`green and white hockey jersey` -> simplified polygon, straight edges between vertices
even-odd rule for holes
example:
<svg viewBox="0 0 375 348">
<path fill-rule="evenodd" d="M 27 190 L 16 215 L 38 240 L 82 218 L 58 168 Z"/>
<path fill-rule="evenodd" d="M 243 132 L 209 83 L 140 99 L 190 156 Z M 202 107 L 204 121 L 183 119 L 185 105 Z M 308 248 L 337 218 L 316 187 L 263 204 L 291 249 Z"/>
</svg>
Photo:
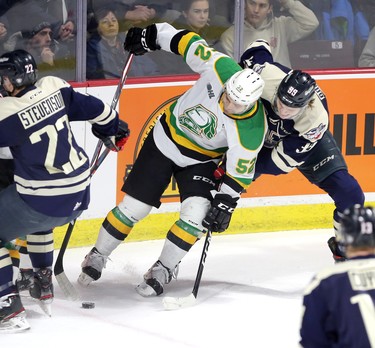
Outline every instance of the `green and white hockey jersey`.
<svg viewBox="0 0 375 348">
<path fill-rule="evenodd" d="M 224 114 L 221 99 L 226 81 L 238 71 L 242 69 L 232 58 L 211 48 L 200 36 L 192 32 L 177 30 L 172 26 L 166 23 L 156 24 L 158 32 L 157 37 L 157 42 L 163 50 L 181 55 L 192 70 L 198 73 L 200 77 L 191 88 L 166 110 L 164 114 L 155 125 L 154 134 L 155 143 L 161 152 L 179 166 L 184 167 L 208 161 L 214 161 L 219 162 L 225 153 L 226 161 L 226 172 L 219 192 L 229 194 L 233 197 L 238 197 L 242 191 L 248 187 L 253 179 L 256 161 L 258 153 L 262 147 L 267 129 L 267 122 L 265 112 L 261 101 L 256 102 L 253 108 L 240 115 Z"/>
</svg>

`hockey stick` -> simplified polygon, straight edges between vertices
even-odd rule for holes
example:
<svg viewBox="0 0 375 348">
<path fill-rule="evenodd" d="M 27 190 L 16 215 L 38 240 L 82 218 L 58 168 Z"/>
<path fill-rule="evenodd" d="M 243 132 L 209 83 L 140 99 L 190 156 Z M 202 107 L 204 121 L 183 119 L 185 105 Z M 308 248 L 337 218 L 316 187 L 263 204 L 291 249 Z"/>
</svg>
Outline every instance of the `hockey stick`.
<svg viewBox="0 0 375 348">
<path fill-rule="evenodd" d="M 76 222 L 76 219 L 70 222 L 66 232 L 57 258 L 55 264 L 54 269 L 54 273 L 57 281 L 59 285 L 66 297 L 72 300 L 76 300 L 80 298 L 78 293 L 67 277 L 64 271 L 63 262 L 63 258 Z M 116 109 L 123 86 L 125 83 L 127 76 L 129 70 L 134 56 L 133 54 L 129 54 L 123 68 L 122 75 L 115 92 L 111 105 L 112 109 Z M 90 162 L 91 168 L 90 175 L 93 175 L 110 152 L 109 148 L 105 148 L 102 154 L 99 155 L 101 151 L 103 144 L 101 140 L 99 140 L 94 153 L 91 163 Z"/>
<path fill-rule="evenodd" d="M 68 227 L 66 232 L 57 258 L 54 267 L 54 271 L 55 277 L 57 281 L 65 296 L 70 299 L 74 301 L 79 299 L 79 295 L 78 293 L 67 277 L 64 271 L 63 262 L 63 258 L 66 250 L 76 222 L 77 218 L 69 223 Z M 105 152 L 99 156 L 99 152 L 100 148 L 99 144 L 97 145 L 98 151 L 95 152 L 92 162 L 94 163 L 91 167 L 90 174 L 91 177 L 95 173 L 108 154 L 108 152 Z"/>
<path fill-rule="evenodd" d="M 164 297 L 163 302 L 164 308 L 167 310 L 173 310 L 182 308 L 189 307 L 195 304 L 200 284 L 206 259 L 209 246 L 211 241 L 212 235 L 211 230 L 207 230 L 206 236 L 203 248 L 195 281 L 194 286 L 192 292 L 189 296 L 183 297 Z"/>
</svg>

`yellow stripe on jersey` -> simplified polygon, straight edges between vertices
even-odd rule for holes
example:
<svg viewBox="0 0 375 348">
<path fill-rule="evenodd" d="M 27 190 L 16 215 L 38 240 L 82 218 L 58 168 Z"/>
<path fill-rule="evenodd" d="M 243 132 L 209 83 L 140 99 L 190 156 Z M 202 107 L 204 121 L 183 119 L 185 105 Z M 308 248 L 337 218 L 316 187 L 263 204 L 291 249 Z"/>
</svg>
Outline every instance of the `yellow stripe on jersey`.
<svg viewBox="0 0 375 348">
<path fill-rule="evenodd" d="M 189 48 L 192 43 L 199 40 L 203 40 L 202 39 L 200 36 L 193 32 L 189 32 L 181 38 L 178 44 L 178 50 L 179 54 L 185 58 L 185 55 Z"/>
<path fill-rule="evenodd" d="M 248 188 L 252 181 L 252 179 L 244 178 L 237 178 L 230 175 L 229 175 L 227 171 L 225 175 L 232 179 L 233 180 L 239 185 L 245 189 Z M 242 180 L 244 181 L 241 181 Z"/>
<path fill-rule="evenodd" d="M 175 142 L 179 145 L 196 152 L 207 156 L 212 158 L 216 158 L 220 156 L 225 152 L 223 151 L 218 151 L 208 150 L 200 147 L 196 144 L 191 141 L 187 138 L 179 134 L 180 130 L 176 129 L 176 128 L 172 121 L 172 117 L 170 109 L 167 109 L 165 112 L 166 118 L 166 122 L 171 133 L 172 138 L 174 142 Z"/>
<path fill-rule="evenodd" d="M 197 238 L 198 237 L 194 236 L 187 232 L 183 229 L 178 226 L 179 225 L 174 224 L 171 228 L 170 231 L 178 237 L 184 241 L 192 245 L 196 242 Z"/>
<path fill-rule="evenodd" d="M 106 218 L 111 225 L 119 232 L 127 236 L 130 232 L 132 229 L 133 228 L 126 225 L 116 217 L 116 215 L 111 211 L 110 211 L 107 216 Z"/>
<path fill-rule="evenodd" d="M 12 259 L 20 259 L 20 254 L 18 250 L 9 250 L 9 254 Z"/>
<path fill-rule="evenodd" d="M 15 245 L 19 247 L 22 247 L 27 248 L 27 240 L 23 238 L 17 238 L 15 242 Z"/>
</svg>

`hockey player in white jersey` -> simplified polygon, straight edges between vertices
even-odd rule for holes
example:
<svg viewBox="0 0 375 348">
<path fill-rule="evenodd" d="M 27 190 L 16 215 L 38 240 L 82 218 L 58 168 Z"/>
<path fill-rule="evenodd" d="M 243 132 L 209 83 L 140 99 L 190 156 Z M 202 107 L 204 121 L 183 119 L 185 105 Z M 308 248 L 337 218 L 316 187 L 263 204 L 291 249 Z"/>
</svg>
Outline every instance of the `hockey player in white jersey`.
<svg viewBox="0 0 375 348">
<path fill-rule="evenodd" d="M 288 68 L 274 61 L 268 43 L 263 40 L 256 40 L 242 55 L 240 64 L 245 68 L 251 67 L 261 75 L 265 82 L 262 98 L 267 114 L 269 128 L 263 148 L 259 154 L 256 168 L 255 179 L 262 174 L 278 175 L 288 173 L 297 168 L 309 181 L 328 193 L 335 203 L 336 208 L 333 213 L 334 229 L 337 230 L 341 215 L 345 209 L 357 204 L 364 205 L 364 194 L 358 182 L 349 172 L 344 158 L 331 133 L 328 128 L 329 117 L 326 97 L 312 77 L 305 72 Z M 336 261 L 344 261 L 345 258 L 336 241 L 335 237 L 331 237 L 328 242 L 329 247 Z"/>
<path fill-rule="evenodd" d="M 144 280 L 136 289 L 142 296 L 151 296 L 163 294 L 164 286 L 170 282 L 175 268 L 197 240 L 201 238 L 207 228 L 217 232 L 222 232 L 228 228 L 233 211 L 242 192 L 252 182 L 257 155 L 262 146 L 267 128 L 267 123 L 262 103 L 258 100 L 263 90 L 264 83 L 260 76 L 251 69 L 243 70 L 233 59 L 209 47 L 205 41 L 196 33 L 185 30 L 177 30 L 166 22 L 143 28 L 130 28 L 124 46 L 130 53 L 143 54 L 151 50 L 161 49 L 182 56 L 186 62 L 200 77 L 190 89 L 186 92 L 164 112 L 147 138 L 122 189 L 126 194 L 122 202 L 109 212 L 102 225 L 95 246 L 83 261 L 79 282 L 84 285 L 100 278 L 102 270 L 110 254 L 128 235 L 136 223 L 148 215 L 152 207 L 159 207 L 161 197 L 173 175 L 179 187 L 181 203 L 180 217 L 169 230 L 160 257 L 144 276 Z M 215 182 L 214 171 L 225 152 L 227 160 L 227 173 L 219 188 Z"/>
<path fill-rule="evenodd" d="M 305 348 L 326 347 L 371 348 L 375 347 L 375 209 L 371 207 L 364 207 L 360 205 L 356 205 L 343 212 L 340 225 L 337 234 L 337 240 L 349 261 L 337 264 L 321 271 L 314 277 L 304 291 L 302 319 L 300 331 L 301 338 L 300 345 Z"/>
<path fill-rule="evenodd" d="M 89 160 L 84 150 L 77 144 L 70 127 L 70 121 L 89 121 L 92 125 L 93 133 L 102 140 L 104 144 L 112 150 L 119 151 L 129 135 L 127 124 L 119 119 L 117 112 L 97 98 L 76 92 L 68 83 L 58 78 L 50 76 L 37 80 L 37 68 L 34 58 L 24 49 L 2 54 L 0 58 L 0 77 L 2 86 L 10 95 L 1 100 L 0 131 L 0 147 L 9 147 L 14 163 L 14 182 L 0 192 L 0 331 L 20 331 L 30 328 L 25 316 L 25 311 L 13 280 L 12 262 L 6 244 L 17 237 L 29 235 L 37 250 L 35 257 L 31 260 L 35 271 L 33 285 L 30 290 L 30 295 L 44 304 L 49 304 L 53 299 L 52 269 L 53 255 L 53 246 L 52 229 L 57 226 L 61 226 L 76 218 L 88 207 L 89 201 L 90 175 Z"/>
</svg>

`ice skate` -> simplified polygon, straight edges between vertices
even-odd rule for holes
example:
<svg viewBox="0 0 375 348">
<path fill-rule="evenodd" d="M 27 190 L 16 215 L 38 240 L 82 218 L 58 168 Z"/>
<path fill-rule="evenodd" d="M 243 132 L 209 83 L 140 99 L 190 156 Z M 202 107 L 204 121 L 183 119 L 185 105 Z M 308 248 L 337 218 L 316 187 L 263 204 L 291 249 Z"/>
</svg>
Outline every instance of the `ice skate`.
<svg viewBox="0 0 375 348">
<path fill-rule="evenodd" d="M 81 265 L 82 271 L 78 278 L 78 283 L 84 286 L 88 286 L 92 281 L 96 281 L 101 277 L 102 271 L 106 264 L 108 257 L 103 255 L 94 247 L 85 257 L 85 258 Z"/>
<path fill-rule="evenodd" d="M 154 296 L 158 296 L 162 294 L 164 290 L 164 285 L 170 283 L 173 276 L 173 272 L 162 264 L 159 260 L 144 274 L 144 281 L 136 287 L 136 291 L 142 296 L 147 297 Z"/>
<path fill-rule="evenodd" d="M 29 290 L 30 296 L 34 299 L 38 301 L 38 303 L 44 312 L 49 316 L 51 316 L 51 304 L 53 301 L 54 295 L 54 291 L 52 281 L 52 270 L 50 269 L 44 268 L 37 271 L 34 275 L 34 282 Z"/>
<path fill-rule="evenodd" d="M 30 328 L 30 326 L 26 319 L 26 313 L 18 293 L 12 293 L 4 296 L 0 298 L 0 333 L 13 333 L 26 330 Z"/>
<path fill-rule="evenodd" d="M 19 271 L 18 277 L 16 281 L 16 285 L 18 292 L 29 290 L 33 283 L 34 279 L 34 273 L 33 269 L 29 268 L 20 268 Z"/>
</svg>

